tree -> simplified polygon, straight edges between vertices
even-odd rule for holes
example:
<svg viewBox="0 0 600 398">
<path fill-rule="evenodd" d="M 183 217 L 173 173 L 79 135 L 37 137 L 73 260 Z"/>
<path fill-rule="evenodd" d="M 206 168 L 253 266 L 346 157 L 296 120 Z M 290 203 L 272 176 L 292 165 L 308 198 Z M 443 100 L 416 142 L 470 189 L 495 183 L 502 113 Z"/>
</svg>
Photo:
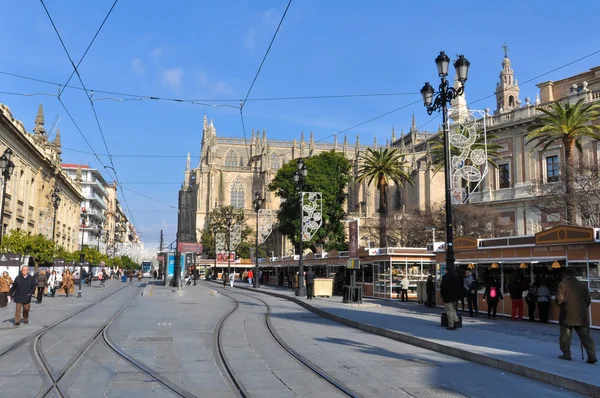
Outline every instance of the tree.
<svg viewBox="0 0 600 398">
<path fill-rule="evenodd" d="M 545 151 L 553 144 L 560 141 L 564 149 L 564 187 L 566 203 L 566 223 L 576 223 L 577 209 L 570 203 L 575 190 L 574 181 L 575 149 L 582 153 L 581 138 L 588 137 L 596 140 L 600 139 L 600 126 L 590 124 L 600 116 L 600 103 L 596 102 L 584 106 L 584 99 L 580 99 L 576 104 L 555 102 L 547 108 L 541 107 L 537 108 L 544 114 L 535 120 L 534 125 L 529 128 L 529 134 L 527 135 L 528 143 L 537 141 L 532 150 L 541 146 L 541 152 Z"/>
<path fill-rule="evenodd" d="M 397 186 L 403 186 L 406 181 L 412 185 L 413 181 L 408 170 L 409 166 L 404 159 L 404 155 L 396 148 L 381 148 L 377 150 L 368 148 L 366 152 L 361 154 L 359 158 L 362 162 L 358 170 L 356 182 L 361 183 L 366 181 L 369 186 L 375 181 L 380 194 L 379 199 L 379 213 L 380 223 L 379 227 L 380 243 L 380 247 L 387 247 L 387 219 L 388 189 L 390 181 L 394 181 Z"/>
<path fill-rule="evenodd" d="M 253 231 L 246 223 L 246 218 L 242 209 L 238 209 L 231 206 L 225 206 L 214 209 L 209 215 L 209 223 L 207 228 L 202 231 L 201 240 L 203 247 L 203 252 L 209 256 L 215 256 L 215 245 L 213 233 L 213 227 L 217 227 L 217 233 L 223 233 L 227 234 L 227 218 L 229 215 L 232 219 L 232 225 L 237 224 L 242 224 L 242 240 L 236 249 L 236 253 L 243 258 L 250 258 L 250 247 L 254 247 L 254 240 L 250 240 L 253 235 Z"/>
<path fill-rule="evenodd" d="M 347 199 L 346 188 L 349 182 L 350 164 L 342 153 L 330 151 L 303 159 L 308 171 L 303 190 L 307 192 L 322 192 L 322 226 L 304 247 L 310 248 L 314 253 L 317 245 L 323 245 L 324 250 L 343 250 L 347 248 L 347 242 L 345 242 L 345 230 L 343 222 L 346 216 L 344 204 Z M 272 181 L 269 185 L 268 189 L 283 200 L 277 213 L 279 232 L 286 237 L 299 249 L 300 237 L 300 195 L 294 181 L 294 175 L 297 169 L 297 160 L 292 160 L 281 167 Z"/>
<path fill-rule="evenodd" d="M 3 238 L 2 247 L 2 252 L 8 252 L 21 255 L 22 262 L 26 257 L 30 256 L 34 258 L 36 262 L 36 265 L 42 264 L 46 265 L 52 263 L 56 251 L 54 242 L 45 238 L 42 234 L 31 235 L 22 230 L 14 229 Z"/>
</svg>

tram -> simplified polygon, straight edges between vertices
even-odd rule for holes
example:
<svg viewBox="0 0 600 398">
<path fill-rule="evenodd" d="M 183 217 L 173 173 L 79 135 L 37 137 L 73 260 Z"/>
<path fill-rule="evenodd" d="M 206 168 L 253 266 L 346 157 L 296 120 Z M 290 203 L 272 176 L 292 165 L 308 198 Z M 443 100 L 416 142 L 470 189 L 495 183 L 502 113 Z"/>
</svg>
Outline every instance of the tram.
<svg viewBox="0 0 600 398">
<path fill-rule="evenodd" d="M 142 275 L 144 278 L 148 278 L 152 276 L 151 274 L 152 272 L 152 262 L 150 261 L 143 261 L 141 266 L 142 270 Z"/>
</svg>

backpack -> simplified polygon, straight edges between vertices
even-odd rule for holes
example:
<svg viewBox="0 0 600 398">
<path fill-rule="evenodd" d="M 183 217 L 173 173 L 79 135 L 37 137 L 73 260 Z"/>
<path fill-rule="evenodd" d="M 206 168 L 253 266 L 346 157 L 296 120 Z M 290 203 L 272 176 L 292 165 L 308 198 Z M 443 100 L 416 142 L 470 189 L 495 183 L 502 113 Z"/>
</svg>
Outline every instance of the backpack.
<svg viewBox="0 0 600 398">
<path fill-rule="evenodd" d="M 496 298 L 497 296 L 497 294 L 496 287 L 494 286 L 490 288 L 490 290 L 489 294 L 490 298 Z"/>
<path fill-rule="evenodd" d="M 528 290 L 527 294 L 526 295 L 526 300 L 535 301 L 537 298 L 537 289 L 535 286 L 531 286 Z"/>
</svg>

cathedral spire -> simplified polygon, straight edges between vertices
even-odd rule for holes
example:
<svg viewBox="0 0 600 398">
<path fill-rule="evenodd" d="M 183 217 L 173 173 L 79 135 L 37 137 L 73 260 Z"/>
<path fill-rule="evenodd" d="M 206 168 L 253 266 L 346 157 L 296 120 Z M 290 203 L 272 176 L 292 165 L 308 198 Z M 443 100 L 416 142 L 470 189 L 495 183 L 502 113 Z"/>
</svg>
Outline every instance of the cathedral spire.
<svg viewBox="0 0 600 398">
<path fill-rule="evenodd" d="M 376 151 L 378 149 L 377 138 L 378 137 L 374 136 L 374 141 L 373 146 Z"/>
<path fill-rule="evenodd" d="M 203 123 L 203 128 L 206 130 L 208 128 L 207 117 L 206 113 L 205 112 Z"/>
<path fill-rule="evenodd" d="M 393 125 L 392 129 L 392 133 L 391 138 L 392 145 L 396 140 L 395 128 Z"/>
<path fill-rule="evenodd" d="M 468 110 L 464 92 L 458 96 L 451 100 L 451 109 L 449 114 L 450 118 L 457 122 L 461 122 L 468 118 Z M 461 85 L 458 79 L 458 74 L 455 74 L 454 82 L 453 86 L 457 92 Z"/>
<path fill-rule="evenodd" d="M 312 156 L 314 151 L 314 134 L 311 130 L 310 134 L 309 145 L 309 156 Z"/>
<path fill-rule="evenodd" d="M 44 126 L 45 123 L 44 118 L 43 105 L 40 103 L 35 121 L 35 126 L 33 130 L 34 132 L 34 139 L 37 144 L 42 144 L 45 138 L 44 134 L 46 133 Z"/>
<path fill-rule="evenodd" d="M 334 151 L 337 151 L 337 147 L 338 143 L 337 138 L 337 133 L 334 133 Z"/>
<path fill-rule="evenodd" d="M 511 62 L 508 56 L 508 48 L 505 43 L 502 47 L 504 52 L 504 57 L 502 63 L 502 69 L 499 75 L 499 81 L 496 87 L 496 92 L 497 108 L 495 114 L 505 111 L 509 111 L 519 107 L 521 102 L 519 98 L 518 99 L 520 89 L 517 80 L 514 75 L 514 72 L 511 66 Z"/>
<path fill-rule="evenodd" d="M 344 135 L 343 150 L 344 157 L 345 156 L 347 156 L 348 150 L 348 142 L 347 137 L 348 136 Z"/>
<path fill-rule="evenodd" d="M 186 172 L 189 172 L 190 170 L 191 156 L 189 151 L 187 155 L 186 166 Z"/>
<path fill-rule="evenodd" d="M 412 116 L 411 131 L 412 132 L 416 132 L 417 128 L 416 120 L 414 112 L 413 112 Z"/>
</svg>

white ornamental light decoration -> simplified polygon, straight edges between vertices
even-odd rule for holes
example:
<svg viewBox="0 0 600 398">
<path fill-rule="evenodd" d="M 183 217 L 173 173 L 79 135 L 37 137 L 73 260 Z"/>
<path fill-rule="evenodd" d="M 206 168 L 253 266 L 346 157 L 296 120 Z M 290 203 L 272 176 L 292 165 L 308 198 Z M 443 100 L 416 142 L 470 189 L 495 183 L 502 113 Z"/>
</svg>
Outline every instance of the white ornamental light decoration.
<svg viewBox="0 0 600 398">
<path fill-rule="evenodd" d="M 451 194 L 453 204 L 462 204 L 467 202 L 472 192 L 478 188 L 481 182 L 488 172 L 488 162 L 486 124 L 486 115 L 485 111 L 470 110 L 469 115 L 458 123 L 453 124 L 449 130 L 449 138 L 450 148 L 454 147 L 460 151 L 457 155 L 452 155 L 450 160 L 451 174 Z M 464 186 L 465 184 L 471 187 L 470 193 Z"/>
<path fill-rule="evenodd" d="M 302 192 L 302 241 L 309 241 L 319 229 L 322 224 L 322 192 Z"/>
<path fill-rule="evenodd" d="M 234 251 L 241 242 L 242 223 L 236 223 L 231 226 L 230 235 L 230 251 Z"/>
<path fill-rule="evenodd" d="M 273 211 L 265 209 L 260 209 L 258 212 L 258 217 L 259 221 L 258 224 L 258 228 L 259 244 L 263 244 L 271 234 L 274 222 L 274 215 Z"/>
<path fill-rule="evenodd" d="M 216 236 L 215 240 L 215 244 L 216 252 L 219 253 L 225 251 L 225 247 L 226 235 L 225 233 L 217 233 Z"/>
</svg>

